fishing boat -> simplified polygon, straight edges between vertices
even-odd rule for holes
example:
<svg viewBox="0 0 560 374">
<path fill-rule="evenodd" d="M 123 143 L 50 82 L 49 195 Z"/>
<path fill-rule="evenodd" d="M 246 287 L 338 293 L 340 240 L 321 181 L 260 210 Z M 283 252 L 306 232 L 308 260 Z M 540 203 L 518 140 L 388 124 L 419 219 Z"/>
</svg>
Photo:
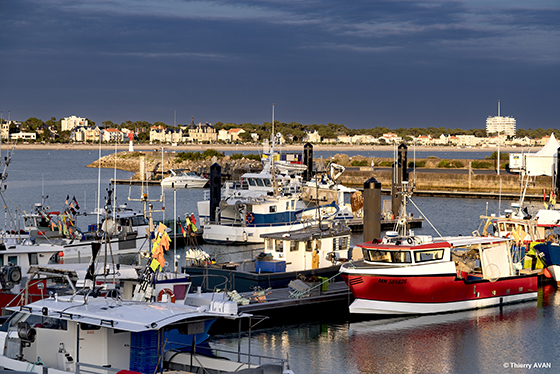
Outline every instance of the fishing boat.
<svg viewBox="0 0 560 374">
<path fill-rule="evenodd" d="M 345 264 L 341 267 L 342 277 L 347 283 L 356 299 L 350 306 L 350 312 L 364 314 L 421 314 L 446 312 L 502 305 L 509 303 L 537 299 L 537 272 L 523 272 L 517 269 L 511 260 L 510 250 L 511 240 L 496 238 L 474 237 L 446 237 L 435 240 L 427 236 L 413 236 L 403 237 L 394 235 L 377 242 L 362 243 L 358 245 L 364 252 L 364 264 Z"/>
<path fill-rule="evenodd" d="M 352 253 L 349 245 L 350 241 L 350 229 L 341 223 L 330 221 L 298 230 L 263 234 L 265 249 L 244 251 L 237 253 L 230 252 L 220 255 L 214 255 L 216 261 L 211 261 L 211 256 L 200 250 L 188 250 L 187 255 L 187 264 L 183 269 L 183 273 L 188 273 L 194 286 L 200 286 L 207 290 L 218 288 L 246 292 L 258 288 L 274 288 L 287 287 L 291 281 L 296 279 L 300 276 L 311 277 L 324 277 L 328 278 L 338 274 L 341 264 L 351 259 L 359 260 L 362 252 Z"/>
<path fill-rule="evenodd" d="M 215 302 L 207 307 L 194 307 L 178 304 L 165 304 L 150 302 L 126 301 L 117 297 L 94 297 L 93 293 L 68 296 L 54 296 L 20 307 L 8 309 L 14 314 L 0 328 L 0 340 L 5 348 L 0 356 L 0 364 L 5 370 L 26 371 L 40 365 L 43 371 L 51 374 L 96 372 L 115 373 L 122 370 L 148 374 L 156 372 L 203 372 L 207 373 L 242 372 L 246 369 L 259 368 L 267 373 L 292 373 L 287 367 L 287 360 L 251 355 L 249 346 L 249 353 L 218 351 L 210 347 L 211 355 L 201 354 L 198 346 L 186 352 L 183 345 L 172 340 L 171 331 L 193 333 L 203 329 L 205 320 L 220 318 L 231 320 L 250 319 L 250 315 L 239 314 L 235 302 Z"/>
<path fill-rule="evenodd" d="M 363 218 L 363 200 L 360 192 L 356 189 L 345 186 L 336 182 L 344 172 L 345 168 L 341 165 L 332 162 L 327 165 L 325 173 L 321 176 L 317 175 L 302 186 L 302 199 L 309 204 L 308 206 L 318 205 L 320 203 L 334 202 L 338 205 L 340 209 L 334 219 L 339 220 L 350 220 L 356 218 Z M 362 203 L 356 203 L 361 199 Z"/>
<path fill-rule="evenodd" d="M 207 184 L 209 179 L 199 175 L 193 171 L 186 171 L 182 170 L 170 169 L 171 176 L 162 179 L 161 183 L 162 187 L 167 188 L 175 188 L 179 189 L 184 188 L 203 188 Z"/>
<path fill-rule="evenodd" d="M 341 266 L 341 276 L 348 285 L 355 299 L 349 307 L 351 313 L 396 315 L 440 313 L 495 306 L 536 299 L 539 270 L 523 269 L 521 262 L 514 263 L 511 252 L 512 240 L 508 238 L 471 236 L 445 237 L 434 238 L 428 235 L 416 235 L 401 224 L 398 231 L 387 232 L 385 237 L 357 245 L 363 252 L 364 261 L 360 263 L 346 263 Z M 406 204 L 413 190 L 404 185 L 402 189 L 403 202 L 401 206 L 400 217 L 406 217 Z"/>
<path fill-rule="evenodd" d="M 335 217 L 339 210 L 337 205 L 333 203 L 314 207 L 305 208 L 301 207 L 298 196 L 289 195 L 282 195 L 262 196 L 258 198 L 249 198 L 237 200 L 233 206 L 222 201 L 219 208 L 216 221 L 204 224 L 202 237 L 207 243 L 230 244 L 256 244 L 264 242 L 263 234 L 298 230 L 311 226 L 321 220 L 325 220 Z"/>
<path fill-rule="evenodd" d="M 8 246 L 0 242 L 0 307 L 23 305 L 22 291 L 25 290 L 28 279 L 28 270 L 34 266 L 46 265 L 53 262 L 58 252 L 58 248 L 43 244 L 31 244 L 30 241 L 26 241 L 22 244 L 16 244 Z M 38 280 L 29 285 L 28 291 L 30 300 L 37 300 L 47 295 L 46 284 L 43 280 Z"/>
</svg>

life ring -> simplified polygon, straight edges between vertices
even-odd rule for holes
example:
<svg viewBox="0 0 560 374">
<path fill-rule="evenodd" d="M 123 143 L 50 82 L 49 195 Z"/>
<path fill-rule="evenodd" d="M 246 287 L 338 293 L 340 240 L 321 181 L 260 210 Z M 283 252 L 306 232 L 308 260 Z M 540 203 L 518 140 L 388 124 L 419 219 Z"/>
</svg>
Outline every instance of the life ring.
<svg viewBox="0 0 560 374">
<path fill-rule="evenodd" d="M 414 241 L 410 236 L 408 239 L 407 237 L 407 243 L 410 245 L 412 245 Z"/>
<path fill-rule="evenodd" d="M 253 214 L 251 212 L 247 212 L 246 215 L 246 222 L 250 224 L 253 222 L 254 218 Z"/>
<path fill-rule="evenodd" d="M 158 302 L 161 302 L 163 298 L 163 295 L 166 294 L 168 295 L 172 303 L 176 303 L 175 302 L 176 299 L 174 294 L 173 291 L 168 288 L 165 288 L 161 290 L 158 295 Z"/>
</svg>

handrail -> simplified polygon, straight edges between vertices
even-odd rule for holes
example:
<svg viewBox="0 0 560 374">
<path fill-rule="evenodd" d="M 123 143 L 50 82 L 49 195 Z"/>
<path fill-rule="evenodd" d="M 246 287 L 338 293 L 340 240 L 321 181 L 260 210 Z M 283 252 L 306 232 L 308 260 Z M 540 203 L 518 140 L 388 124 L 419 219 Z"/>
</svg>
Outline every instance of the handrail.
<svg viewBox="0 0 560 374">
<path fill-rule="evenodd" d="M 232 354 L 232 355 L 258 359 L 260 364 L 262 360 L 268 360 L 274 363 L 278 363 L 283 365 L 288 363 L 288 359 L 262 355 L 255 354 L 251 353 L 251 354 L 243 352 L 234 351 L 215 347 L 210 348 L 216 352 L 216 356 L 223 357 L 222 354 Z M 169 342 L 170 348 L 166 351 L 176 352 L 176 350 L 180 350 L 181 347 L 189 347 L 191 346 L 183 343 Z M 195 353 L 197 348 L 206 349 L 209 347 L 205 346 L 199 346 L 195 345 Z M 243 363 L 252 365 L 254 364 L 248 361 Z M 179 354 L 182 351 L 178 351 Z M 172 347 L 175 345 L 175 348 Z"/>
</svg>

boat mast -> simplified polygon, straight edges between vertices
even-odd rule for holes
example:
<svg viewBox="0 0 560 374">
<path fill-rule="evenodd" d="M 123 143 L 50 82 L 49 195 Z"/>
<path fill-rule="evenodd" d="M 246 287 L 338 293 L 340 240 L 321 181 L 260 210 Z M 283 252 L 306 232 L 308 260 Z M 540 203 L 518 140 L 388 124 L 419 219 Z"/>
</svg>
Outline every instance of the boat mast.
<svg viewBox="0 0 560 374">
<path fill-rule="evenodd" d="M 274 109 L 275 105 L 276 104 L 272 103 L 272 118 L 271 139 L 271 145 L 269 159 L 270 157 L 270 171 L 272 176 L 272 180 L 273 190 L 274 196 L 277 196 L 278 190 L 276 178 L 276 174 L 274 164 L 274 159 L 275 153 L 274 155 L 275 139 L 276 137 L 274 131 Z"/>
<path fill-rule="evenodd" d="M 99 218 L 100 212 L 100 193 L 101 169 L 100 164 L 101 166 L 101 142 L 102 134 L 103 130 L 99 130 L 99 147 L 98 168 L 98 191 L 97 198 L 97 219 L 96 223 L 97 231 L 99 231 L 100 217 Z"/>
</svg>

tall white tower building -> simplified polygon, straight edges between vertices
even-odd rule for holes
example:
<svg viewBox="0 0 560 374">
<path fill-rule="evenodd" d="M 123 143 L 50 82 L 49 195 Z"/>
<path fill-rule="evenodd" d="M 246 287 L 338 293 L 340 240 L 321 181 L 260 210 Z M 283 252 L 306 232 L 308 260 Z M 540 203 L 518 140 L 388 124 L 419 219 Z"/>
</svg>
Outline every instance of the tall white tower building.
<svg viewBox="0 0 560 374">
<path fill-rule="evenodd" d="M 486 129 L 487 135 L 497 133 L 506 135 L 515 136 L 516 132 L 516 122 L 515 118 L 507 116 L 508 117 L 502 117 L 500 114 L 500 101 L 498 101 L 498 116 L 489 116 L 486 121 Z"/>
</svg>

